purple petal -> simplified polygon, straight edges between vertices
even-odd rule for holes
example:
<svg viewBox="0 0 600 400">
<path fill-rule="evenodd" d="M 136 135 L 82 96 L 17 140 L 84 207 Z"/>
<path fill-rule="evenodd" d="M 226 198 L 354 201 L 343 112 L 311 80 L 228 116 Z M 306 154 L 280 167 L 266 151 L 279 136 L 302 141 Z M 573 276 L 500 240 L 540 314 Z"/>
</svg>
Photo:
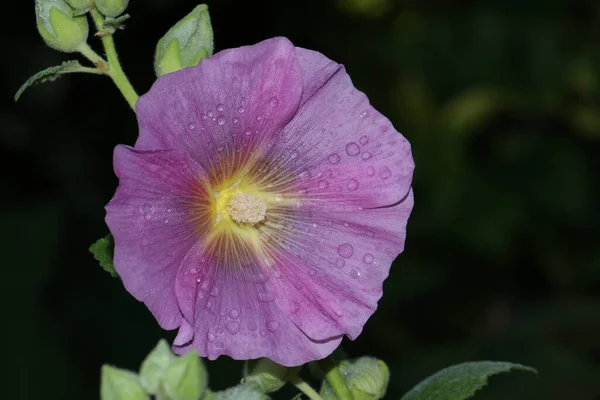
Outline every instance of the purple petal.
<svg viewBox="0 0 600 400">
<path fill-rule="evenodd" d="M 179 264 L 198 237 L 192 234 L 196 227 L 191 223 L 194 219 L 189 200 L 190 193 L 197 193 L 200 188 L 198 182 L 203 172 L 184 155 L 173 151 L 141 151 L 125 146 L 117 146 L 114 155 L 115 171 L 120 180 L 120 184 L 113 198 L 106 207 L 106 222 L 114 236 L 115 244 L 114 264 L 126 288 L 133 296 L 147 305 L 163 328 L 174 329 L 180 325 L 181 315 L 175 294 L 175 279 Z"/>
<path fill-rule="evenodd" d="M 295 53 L 295 48 L 286 38 L 273 38 L 255 45 L 221 51 L 213 57 L 202 60 L 198 66 L 184 69 L 159 78 L 148 93 L 139 99 L 136 108 L 141 133 L 135 147 L 143 149 L 170 148 L 185 151 L 207 171 L 211 179 L 222 178 L 226 170 L 234 170 L 244 165 L 255 150 L 272 141 L 283 126 L 292 118 L 298 107 L 302 93 L 302 75 Z M 223 168 L 218 162 L 224 158 L 229 164 Z"/>
</svg>

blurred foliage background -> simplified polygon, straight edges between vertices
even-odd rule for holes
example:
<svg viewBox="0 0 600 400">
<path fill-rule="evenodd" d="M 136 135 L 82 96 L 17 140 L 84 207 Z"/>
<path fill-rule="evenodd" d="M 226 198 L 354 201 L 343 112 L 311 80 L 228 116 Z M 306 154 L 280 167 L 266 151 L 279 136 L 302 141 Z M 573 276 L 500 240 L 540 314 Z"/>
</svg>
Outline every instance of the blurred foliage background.
<svg viewBox="0 0 600 400">
<path fill-rule="evenodd" d="M 346 66 L 355 83 L 412 143 L 417 166 L 415 178 L 416 207 L 410 221 L 406 250 L 395 262 L 378 311 L 355 342 L 344 342 L 349 355 L 370 354 L 384 359 L 393 371 L 388 398 L 395 399 L 426 376 L 443 367 L 463 361 L 489 359 L 521 362 L 539 369 L 538 377 L 515 373 L 493 379 L 490 387 L 477 395 L 476 399 L 600 399 L 600 3 L 592 0 L 421 0 L 209 1 L 218 49 L 237 47 L 277 35 L 288 36 L 296 45 L 315 49 Z M 134 370 L 160 337 L 174 337 L 161 331 L 145 307 L 129 296 L 120 283 L 101 270 L 86 249 L 106 232 L 103 206 L 110 199 L 118 182 L 112 172 L 112 148 L 118 143 L 133 143 L 137 133 L 135 117 L 108 78 L 76 74 L 30 89 L 16 105 L 11 98 L 19 85 L 35 72 L 72 57 L 47 49 L 36 32 L 33 1 L 12 1 L 10 18 L 1 25 L 3 46 L 0 162 L 3 175 L 1 205 L 3 351 L 5 363 L 3 397 L 14 399 L 97 399 L 100 365 L 107 362 Z M 132 0 L 128 11 L 133 17 L 115 39 L 125 68 L 140 94 L 148 90 L 154 79 L 152 64 L 154 47 L 159 38 L 197 3 L 186 0 Z M 236 383 L 242 364 L 223 359 L 209 364 L 213 389 Z"/>
</svg>

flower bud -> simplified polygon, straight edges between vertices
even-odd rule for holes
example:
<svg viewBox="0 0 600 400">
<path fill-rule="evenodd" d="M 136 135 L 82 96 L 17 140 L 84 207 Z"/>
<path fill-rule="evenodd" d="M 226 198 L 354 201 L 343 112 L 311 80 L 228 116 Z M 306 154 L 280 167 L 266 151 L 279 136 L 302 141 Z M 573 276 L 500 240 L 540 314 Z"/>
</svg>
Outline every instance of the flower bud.
<svg viewBox="0 0 600 400">
<path fill-rule="evenodd" d="M 279 390 L 286 382 L 286 378 L 288 370 L 287 368 L 278 364 L 267 358 L 263 358 L 256 360 L 249 360 L 245 363 L 244 372 L 244 383 L 253 383 L 264 392 L 269 393 Z"/>
<path fill-rule="evenodd" d="M 122 14 L 128 6 L 129 0 L 95 0 L 96 7 L 104 16 L 114 18 Z"/>
<path fill-rule="evenodd" d="M 77 13 L 84 13 L 88 11 L 90 7 L 90 0 L 66 0 L 67 4 L 71 6 Z"/>
<path fill-rule="evenodd" d="M 154 64 L 156 75 L 159 76 L 179 70 L 183 68 L 197 65 L 201 59 L 211 56 L 213 52 L 213 33 L 207 6 L 204 3 L 198 6 L 189 14 L 177 23 L 161 38 L 157 45 Z"/>
<path fill-rule="evenodd" d="M 74 17 L 72 8 L 62 0 L 36 0 L 36 17 L 38 30 L 47 45 L 57 50 L 65 52 L 74 52 L 81 45 L 87 41 L 89 28 L 86 17 L 82 16 Z"/>
</svg>

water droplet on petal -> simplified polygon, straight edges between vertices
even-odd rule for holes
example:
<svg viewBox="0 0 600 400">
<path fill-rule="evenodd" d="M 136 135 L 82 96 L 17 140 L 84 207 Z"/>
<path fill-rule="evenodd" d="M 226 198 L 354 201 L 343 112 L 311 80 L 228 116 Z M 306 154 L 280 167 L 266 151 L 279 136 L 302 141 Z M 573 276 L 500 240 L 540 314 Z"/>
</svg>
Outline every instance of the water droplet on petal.
<svg viewBox="0 0 600 400">
<path fill-rule="evenodd" d="M 304 181 L 305 181 L 311 178 L 311 174 L 310 171 L 303 171 L 299 176 L 300 179 Z"/>
<path fill-rule="evenodd" d="M 366 264 L 371 264 L 373 262 L 374 258 L 372 254 L 368 253 L 366 254 L 365 254 L 363 258 L 363 262 Z"/>
<path fill-rule="evenodd" d="M 188 129 L 190 130 L 194 130 L 195 129 L 195 125 L 193 123 L 189 123 L 188 125 Z"/>
<path fill-rule="evenodd" d="M 243 133 L 247 136 L 249 136 L 253 133 L 252 132 L 251 130 L 247 130 Z"/>
<path fill-rule="evenodd" d="M 384 180 L 390 178 L 392 174 L 390 169 L 386 166 L 382 166 L 384 167 L 380 167 L 378 173 L 380 178 Z"/>
<path fill-rule="evenodd" d="M 242 114 L 246 111 L 245 110 L 241 105 L 237 110 L 239 114 Z"/>
<path fill-rule="evenodd" d="M 293 159 L 297 158 L 299 154 L 297 151 L 292 151 L 290 154 L 290 158 Z"/>
<path fill-rule="evenodd" d="M 252 321 L 253 322 L 249 322 L 247 328 L 251 331 L 256 331 L 257 329 L 257 325 L 256 323 Z"/>
<path fill-rule="evenodd" d="M 215 338 L 214 334 L 210 333 L 209 334 L 208 332 L 207 339 L 209 342 L 213 342 L 215 339 Z"/>
<path fill-rule="evenodd" d="M 207 113 L 208 117 L 211 118 L 214 116 L 214 113 L 210 111 L 210 112 Z"/>
<path fill-rule="evenodd" d="M 359 143 L 362 145 L 366 145 L 369 141 L 369 138 L 365 135 L 364 135 L 359 139 Z"/>
<path fill-rule="evenodd" d="M 358 181 L 354 179 L 350 179 L 347 184 L 347 189 L 351 191 L 358 189 L 359 185 Z"/>
<path fill-rule="evenodd" d="M 368 176 L 374 176 L 375 172 L 375 171 L 374 167 L 370 166 L 367 168 L 367 172 Z"/>
<path fill-rule="evenodd" d="M 224 334 L 224 332 L 223 328 L 219 327 L 218 326 L 215 330 L 216 335 L 218 335 L 219 336 Z"/>
<path fill-rule="evenodd" d="M 272 107 L 277 107 L 278 103 L 278 99 L 276 97 L 272 97 L 269 101 L 269 105 Z"/>
<path fill-rule="evenodd" d="M 348 243 L 344 243 L 344 244 L 339 245 L 337 251 L 340 256 L 344 258 L 350 258 L 353 254 L 353 247 L 352 245 Z"/>
<path fill-rule="evenodd" d="M 360 152 L 360 148 L 357 143 L 353 142 L 351 142 L 347 144 L 345 148 L 347 154 L 351 156 L 355 156 L 359 154 Z"/>
<path fill-rule="evenodd" d="M 266 325 L 267 325 L 267 329 L 271 332 L 275 332 L 279 328 L 280 324 L 279 322 L 270 320 L 272 321 L 268 321 Z"/>
<path fill-rule="evenodd" d="M 216 106 L 216 110 L 220 112 L 222 112 L 224 110 L 224 106 L 223 104 L 219 104 Z"/>
<path fill-rule="evenodd" d="M 237 309 L 232 309 L 231 311 L 230 309 L 229 316 L 230 318 L 235 319 L 239 316 L 239 313 Z"/>
<path fill-rule="evenodd" d="M 333 153 L 328 157 L 328 161 L 332 164 L 336 164 L 339 163 L 340 159 L 340 157 L 337 153 Z"/>
<path fill-rule="evenodd" d="M 312 276 L 313 276 L 317 273 L 316 269 L 312 268 L 309 271 L 309 275 Z"/>
<path fill-rule="evenodd" d="M 150 219 L 152 214 L 154 211 L 154 207 L 151 203 L 145 202 L 140 207 L 140 211 L 146 220 L 148 220 Z"/>
<path fill-rule="evenodd" d="M 221 126 L 225 124 L 225 117 L 221 115 L 221 116 L 218 117 L 217 120 L 218 125 L 222 125 Z"/>
<path fill-rule="evenodd" d="M 336 267 L 341 269 L 342 268 L 345 266 L 345 261 L 342 259 L 337 259 L 335 265 Z"/>
<path fill-rule="evenodd" d="M 223 349 L 225 346 L 226 345 L 222 342 L 217 342 L 214 344 L 215 348 L 219 349 Z"/>
<path fill-rule="evenodd" d="M 237 118 L 233 118 L 232 122 L 235 124 L 237 124 L 239 121 L 240 120 L 236 117 Z"/>
<path fill-rule="evenodd" d="M 228 332 L 234 335 L 238 333 L 240 329 L 239 323 L 238 323 L 234 321 L 231 321 L 227 323 L 226 327 L 228 331 Z"/>
<path fill-rule="evenodd" d="M 320 180 L 322 181 L 319 181 L 318 185 L 320 189 L 326 189 L 329 185 L 328 181 L 324 180 Z"/>
<path fill-rule="evenodd" d="M 361 156 L 361 157 L 363 160 L 367 160 L 371 158 L 371 154 L 368 152 L 364 152 Z"/>
<path fill-rule="evenodd" d="M 214 287 L 211 292 L 211 296 L 215 297 L 219 295 L 219 289 L 216 287 Z"/>
<path fill-rule="evenodd" d="M 358 270 L 354 269 L 352 269 L 349 273 L 349 274 L 353 279 L 357 279 L 360 275 L 360 272 Z"/>
</svg>

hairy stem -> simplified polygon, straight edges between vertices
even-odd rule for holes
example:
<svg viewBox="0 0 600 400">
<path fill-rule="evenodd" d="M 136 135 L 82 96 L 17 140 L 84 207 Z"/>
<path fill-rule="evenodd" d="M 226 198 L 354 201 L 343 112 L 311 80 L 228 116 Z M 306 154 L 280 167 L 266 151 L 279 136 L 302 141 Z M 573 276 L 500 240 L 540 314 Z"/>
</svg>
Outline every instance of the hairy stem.
<svg viewBox="0 0 600 400">
<path fill-rule="evenodd" d="M 330 355 L 322 362 L 326 367 L 326 371 L 325 376 L 327 380 L 332 388 L 338 400 L 353 400 L 353 397 L 349 389 L 344 381 L 342 376 L 332 355 Z"/>
</svg>

